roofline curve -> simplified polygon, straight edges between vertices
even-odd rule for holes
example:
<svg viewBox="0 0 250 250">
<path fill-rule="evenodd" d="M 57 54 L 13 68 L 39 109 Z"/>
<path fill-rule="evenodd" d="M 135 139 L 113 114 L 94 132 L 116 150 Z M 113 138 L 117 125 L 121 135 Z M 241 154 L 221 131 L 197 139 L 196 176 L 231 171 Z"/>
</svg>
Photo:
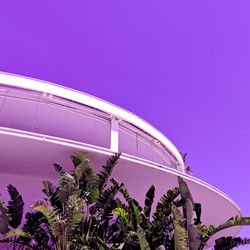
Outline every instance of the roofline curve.
<svg viewBox="0 0 250 250">
<path fill-rule="evenodd" d="M 134 114 L 126 110 L 108 102 L 99 98 L 90 95 L 70 88 L 59 85 L 53 83 L 32 78 L 0 71 L 0 84 L 3 84 L 9 86 L 22 88 L 49 94 L 77 102 L 78 103 L 93 107 L 100 110 L 110 114 L 135 125 L 161 142 L 176 158 L 179 164 L 179 166 L 182 172 L 185 172 L 184 165 L 182 157 L 177 149 L 172 142 L 159 131 L 147 122 Z"/>
</svg>

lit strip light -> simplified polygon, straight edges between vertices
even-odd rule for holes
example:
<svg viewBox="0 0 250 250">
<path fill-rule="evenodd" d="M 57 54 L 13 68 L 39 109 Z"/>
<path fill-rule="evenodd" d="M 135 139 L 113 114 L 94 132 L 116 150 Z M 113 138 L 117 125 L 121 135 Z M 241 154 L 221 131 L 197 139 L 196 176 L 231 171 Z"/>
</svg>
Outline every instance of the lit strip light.
<svg viewBox="0 0 250 250">
<path fill-rule="evenodd" d="M 181 172 L 185 172 L 184 165 L 182 158 L 179 152 L 176 148 L 165 136 L 152 126 L 148 123 L 137 116 L 119 107 L 95 97 L 78 91 L 73 90 L 69 88 L 50 83 L 21 76 L 14 75 L 2 72 L 0 72 L 0 83 L 5 85 L 28 89 L 45 93 L 51 94 L 56 96 L 74 101 L 79 103 L 93 107 L 118 117 L 137 126 L 158 140 L 175 156 L 179 163 L 178 168 Z"/>
</svg>

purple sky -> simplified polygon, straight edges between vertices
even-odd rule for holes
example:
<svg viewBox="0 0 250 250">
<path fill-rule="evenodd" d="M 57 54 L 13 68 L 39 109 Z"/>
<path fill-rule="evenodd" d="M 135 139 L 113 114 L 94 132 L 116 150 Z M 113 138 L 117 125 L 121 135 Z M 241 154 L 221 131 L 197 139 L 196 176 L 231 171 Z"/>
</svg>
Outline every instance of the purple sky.
<svg viewBox="0 0 250 250">
<path fill-rule="evenodd" d="M 250 0 L 232 1 L 159 1 L 86 1 L 82 0 L 68 1 L 37 1 L 26 0 L 22 1 L 2 1 L 0 9 L 0 70 L 46 80 L 80 90 L 116 104 L 140 116 L 160 130 L 181 150 L 188 153 L 188 161 L 197 177 L 220 189 L 232 198 L 240 207 L 245 216 L 250 216 L 249 185 L 250 167 L 250 27 Z M 241 235 L 250 235 L 250 228 L 242 230 Z"/>
</svg>

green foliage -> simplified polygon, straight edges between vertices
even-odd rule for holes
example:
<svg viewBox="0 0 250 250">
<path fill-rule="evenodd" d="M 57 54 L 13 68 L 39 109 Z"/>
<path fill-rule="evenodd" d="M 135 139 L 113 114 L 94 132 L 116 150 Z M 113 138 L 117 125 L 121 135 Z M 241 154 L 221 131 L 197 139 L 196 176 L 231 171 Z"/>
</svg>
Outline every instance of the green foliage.
<svg viewBox="0 0 250 250">
<path fill-rule="evenodd" d="M 59 190 L 59 200 L 63 205 L 67 203 L 68 198 L 73 191 L 74 186 L 73 184 L 74 180 L 72 176 L 64 171 L 60 165 L 56 164 L 54 164 L 54 167 L 56 171 L 58 176 Z"/>
<path fill-rule="evenodd" d="M 9 223 L 10 219 L 8 215 L 8 208 L 4 207 L 4 204 L 2 200 L 0 198 L 0 233 L 3 234 L 7 233 L 9 230 Z"/>
<path fill-rule="evenodd" d="M 211 236 L 216 233 L 227 228 L 229 228 L 233 226 L 237 226 L 250 225 L 250 217 L 244 217 L 234 216 L 236 217 L 232 217 L 224 223 L 223 223 L 218 226 L 213 229 L 215 230 L 210 230 L 209 235 L 210 236 Z"/>
<path fill-rule="evenodd" d="M 116 207 L 112 207 L 113 202 L 115 197 L 119 191 L 123 188 L 124 184 L 123 183 L 119 184 L 115 179 L 111 179 L 111 183 L 114 185 L 112 185 L 101 193 L 101 195 L 98 200 L 96 204 L 96 209 L 99 213 L 100 216 L 103 216 L 103 218 L 107 218 L 106 217 L 111 215 L 113 210 Z M 111 210 L 110 208 L 111 205 Z"/>
<path fill-rule="evenodd" d="M 124 209 L 120 207 L 118 207 L 114 209 L 113 214 L 115 214 L 119 216 L 126 224 L 129 224 L 130 218 L 129 213 Z"/>
<path fill-rule="evenodd" d="M 30 235 L 22 230 L 18 229 L 13 229 L 4 234 L 5 235 L 0 238 L 0 244 L 5 244 L 9 246 L 13 245 L 13 249 L 16 249 L 17 246 L 19 246 L 19 249 L 25 247 L 25 249 L 33 249 L 30 245 L 26 244 L 25 243 L 24 241 L 20 240 L 18 240 L 17 242 L 16 237 L 20 237 L 20 239 L 28 239 L 28 241 L 32 241 L 30 240 L 32 239 Z"/>
<path fill-rule="evenodd" d="M 178 207 L 181 205 L 181 201 L 177 199 L 180 194 L 180 191 L 178 187 L 175 187 L 175 188 L 168 190 L 167 193 L 162 196 L 160 200 L 157 204 L 155 212 L 153 214 L 152 228 L 149 233 L 149 236 L 148 236 L 151 240 L 151 244 L 156 247 L 163 245 L 167 248 L 174 248 L 174 226 L 172 212 L 172 208 L 170 208 L 174 205 Z"/>
<path fill-rule="evenodd" d="M 250 217 L 233 217 L 221 225 L 207 227 L 201 223 L 201 204 L 194 202 L 188 186 L 182 178 L 178 177 L 179 186 L 169 190 L 161 197 L 151 218 L 151 212 L 155 195 L 155 185 L 151 186 L 147 192 L 143 209 L 135 199 L 130 196 L 129 192 L 124 185 L 111 177 L 113 169 L 118 162 L 121 153 L 112 156 L 97 175 L 82 152 L 76 152 L 71 158 L 74 167 L 72 173 L 67 173 L 59 164 L 53 164 L 58 177 L 58 187 L 48 181 L 43 181 L 43 191 L 47 198 L 36 202 L 30 207 L 33 211 L 26 214 L 26 221 L 21 229 L 17 229 L 21 222 L 23 210 L 23 201 L 21 196 L 13 186 L 9 184 L 8 189 L 11 199 L 6 208 L 0 198 L 0 233 L 4 235 L 0 239 L 0 244 L 6 244 L 21 249 L 50 250 L 54 249 L 61 250 L 88 249 L 115 250 L 121 249 L 125 250 L 154 249 L 158 250 L 173 249 L 181 250 L 186 249 L 194 250 L 203 249 L 210 237 L 220 231 L 233 226 L 244 225 L 250 225 Z M 244 244 L 249 244 L 249 240 L 245 239 L 226 237 L 216 241 L 216 249 L 226 249 Z"/>
<path fill-rule="evenodd" d="M 14 236 L 19 236 L 31 239 L 31 236 L 27 233 L 19 229 L 14 229 L 10 231 L 9 231 L 3 236 L 0 238 L 0 241 Z"/>
<path fill-rule="evenodd" d="M 79 187 L 82 192 L 83 196 L 85 192 L 86 193 L 88 194 L 86 200 L 87 203 L 90 204 L 96 203 L 99 197 L 98 181 L 98 177 L 95 173 L 93 169 L 90 165 L 88 160 L 83 158 L 79 153 L 77 154 L 81 156 L 82 157 L 78 159 L 81 159 L 80 164 L 74 169 L 75 176 L 79 181 Z"/>
<path fill-rule="evenodd" d="M 0 244 L 4 244 L 6 247 L 5 249 L 17 249 L 34 250 L 39 248 L 34 248 L 30 245 L 28 245 L 20 241 L 17 241 L 12 239 L 13 237 L 9 238 L 8 238 L 0 241 Z"/>
<path fill-rule="evenodd" d="M 48 221 L 50 230 L 54 237 L 56 237 L 58 236 L 60 232 L 59 231 L 58 217 L 60 216 L 58 214 L 47 202 L 43 201 L 36 201 L 31 207 L 32 209 L 41 213 L 42 213 L 47 220 Z"/>
<path fill-rule="evenodd" d="M 139 205 L 139 204 L 135 199 L 131 198 L 127 189 L 125 188 L 126 189 L 121 189 L 120 191 L 128 204 L 130 211 L 130 212 L 132 215 L 132 220 L 133 228 L 136 232 L 138 227 L 142 222 L 143 221 L 141 213 L 142 209 Z"/>
<path fill-rule="evenodd" d="M 96 238 L 95 242 L 97 247 L 98 247 L 99 250 L 109 250 L 110 249 L 105 242 L 100 239 L 102 238 L 97 237 Z"/>
<path fill-rule="evenodd" d="M 139 241 L 140 249 L 143 250 L 150 250 L 150 246 L 148 242 L 144 233 L 138 232 L 137 231 L 136 235 Z"/>
<path fill-rule="evenodd" d="M 113 215 L 114 214 L 118 215 L 119 225 L 121 228 L 120 227 L 121 234 L 126 235 L 127 235 L 128 231 L 129 230 L 127 229 L 132 227 L 132 216 L 131 212 L 130 212 L 128 207 L 121 202 L 119 198 L 117 198 L 116 201 L 116 207 L 113 211 Z"/>
<path fill-rule="evenodd" d="M 84 204 L 84 200 L 79 197 L 76 195 L 70 195 L 68 201 L 66 209 L 65 207 L 66 211 L 68 222 L 70 222 L 70 226 L 72 227 L 76 227 L 81 221 L 84 216 L 83 208 Z"/>
<path fill-rule="evenodd" d="M 218 232 L 234 226 L 237 226 L 250 225 L 250 217 L 244 217 L 234 216 L 236 217 L 232 217 L 224 223 L 221 224 L 217 226 L 211 225 L 208 227 L 207 227 L 203 225 L 202 224 L 201 229 L 200 231 L 202 243 L 201 245 L 201 249 L 205 246 L 207 241 L 215 234 Z"/>
<path fill-rule="evenodd" d="M 159 202 L 157 203 L 156 210 L 153 214 L 154 221 L 161 220 L 161 218 L 167 217 L 171 214 L 172 210 L 171 211 L 171 206 L 174 205 L 179 206 L 177 205 L 181 202 L 177 201 L 176 203 L 175 199 L 180 195 L 180 189 L 177 187 L 173 188 L 175 189 L 171 189 L 167 191 L 167 194 L 165 194 L 161 197 Z"/>
<path fill-rule="evenodd" d="M 185 220 L 178 209 L 174 204 L 172 207 L 171 207 L 174 218 L 175 239 L 175 249 L 178 250 L 188 250 L 189 248 L 189 242 L 188 233 L 186 229 Z"/>
</svg>

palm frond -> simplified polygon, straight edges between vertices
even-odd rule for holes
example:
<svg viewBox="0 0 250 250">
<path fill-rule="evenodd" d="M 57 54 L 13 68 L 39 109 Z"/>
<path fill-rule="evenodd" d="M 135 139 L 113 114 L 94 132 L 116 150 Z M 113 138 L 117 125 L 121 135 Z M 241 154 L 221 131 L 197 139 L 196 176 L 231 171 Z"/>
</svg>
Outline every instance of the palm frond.
<svg viewBox="0 0 250 250">
<path fill-rule="evenodd" d="M 130 210 L 129 207 L 122 203 L 119 198 L 116 198 L 116 207 L 113 211 L 112 213 L 117 215 L 118 217 L 116 223 L 118 225 L 114 225 L 119 228 L 120 228 L 120 235 L 122 234 L 126 235 L 128 231 L 128 227 L 131 226 L 132 222 L 133 215 L 132 215 Z"/>
<path fill-rule="evenodd" d="M 155 212 L 153 214 L 153 223 L 156 223 L 157 220 L 161 220 L 164 217 L 168 217 L 172 212 L 171 207 L 172 205 L 176 205 L 175 200 L 180 194 L 180 189 L 177 187 L 174 188 L 167 191 L 167 194 L 165 194 L 161 197 L 159 202 L 157 204 Z"/>
<path fill-rule="evenodd" d="M 89 162 L 84 162 L 84 164 L 80 166 L 82 167 L 81 172 L 81 176 L 79 180 L 79 187 L 82 193 L 81 194 L 82 198 L 86 193 L 88 194 L 86 198 L 87 203 L 90 204 L 96 203 L 99 197 L 98 182 L 98 177 L 95 173 L 93 169 L 90 165 Z"/>
<path fill-rule="evenodd" d="M 57 220 L 58 213 L 44 201 L 38 201 L 32 205 L 31 208 L 36 211 L 40 212 L 44 215 L 47 220 L 48 221 L 51 232 L 55 238 L 56 237 L 57 237 L 59 233 L 59 230 Z"/>
<path fill-rule="evenodd" d="M 143 222 L 143 218 L 141 213 L 142 209 L 139 205 L 139 204 L 135 199 L 131 198 L 129 193 L 127 189 L 125 188 L 126 189 L 121 189 L 120 191 L 128 204 L 128 205 L 133 216 L 132 215 L 133 229 L 136 231 L 139 225 Z"/>
<path fill-rule="evenodd" d="M 9 222 L 9 223 L 12 228 L 16 228 L 21 224 L 23 212 L 24 203 L 22 197 L 17 190 L 13 185 L 9 184 L 7 188 L 8 190 L 8 192 L 11 198 L 11 201 L 8 202 L 8 212 L 11 218 L 11 219 Z"/>
<path fill-rule="evenodd" d="M 120 157 L 121 153 L 117 153 L 115 154 L 109 158 L 105 165 L 102 166 L 102 169 L 98 175 L 99 179 L 98 180 L 98 188 L 100 193 L 100 195 L 106 186 L 108 180 L 111 175 L 113 169 L 118 162 L 118 161 Z"/>
<path fill-rule="evenodd" d="M 220 231 L 231 227 L 236 226 L 250 225 L 250 217 L 244 217 L 234 216 L 236 217 L 232 217 L 224 223 L 223 223 L 216 227 L 212 226 L 210 226 L 210 231 L 209 229 L 208 236 L 210 237 L 216 233 Z"/>
<path fill-rule="evenodd" d="M 0 244 L 5 244 L 6 246 L 7 244 L 6 249 L 9 249 L 10 246 L 13 246 L 13 249 L 18 249 L 16 248 L 17 246 L 19 250 L 23 249 L 27 250 L 27 249 L 31 250 L 35 250 L 36 249 L 32 246 L 28 244 L 21 242 L 17 240 L 13 241 L 14 240 L 7 238 L 9 239 L 0 240 Z"/>
<path fill-rule="evenodd" d="M 54 186 L 50 181 L 42 181 L 42 183 L 44 187 L 43 192 L 48 198 L 50 203 L 54 208 L 60 210 L 58 211 L 62 211 L 62 204 L 60 200 L 59 199 L 59 188 Z"/>
<path fill-rule="evenodd" d="M 119 216 L 121 218 L 128 224 L 130 219 L 130 215 L 129 214 L 124 208 L 118 207 L 113 211 L 113 214 L 115 214 Z"/>
<path fill-rule="evenodd" d="M 110 219 L 113 217 L 113 211 L 116 207 L 116 203 L 114 199 L 118 192 L 123 188 L 124 184 L 122 182 L 121 184 L 116 181 L 115 179 L 111 179 L 111 183 L 114 184 L 102 192 L 101 196 L 99 198 L 95 208 L 96 209 L 97 219 L 97 227 L 101 226 L 103 228 L 107 228 L 109 224 Z"/>
<path fill-rule="evenodd" d="M 62 175 L 66 173 L 60 165 L 56 163 L 53 164 L 56 171 L 58 175 Z"/>
<path fill-rule="evenodd" d="M 36 247 L 40 247 L 44 249 L 52 249 L 49 245 L 50 238 L 49 235 L 50 235 L 48 222 L 45 216 L 40 212 L 35 211 L 37 212 L 29 212 L 25 215 L 26 221 L 22 228 L 23 231 L 30 234 L 33 239 L 36 243 Z M 27 244 L 31 243 L 29 239 L 20 237 L 20 239 L 23 243 Z"/>
<path fill-rule="evenodd" d="M 85 169 L 89 164 L 89 160 L 86 157 L 82 152 L 78 151 L 77 153 L 76 151 L 76 155 L 71 155 L 71 159 L 74 165 L 73 175 L 77 184 L 78 184 L 81 177 Z"/>
<path fill-rule="evenodd" d="M 66 204 L 69 196 L 71 195 L 74 189 L 74 179 L 69 173 L 65 172 L 61 166 L 57 164 L 54 164 L 54 167 L 56 171 L 58 176 L 59 190 L 58 189 L 59 195 L 59 200 L 62 204 Z"/>
<path fill-rule="evenodd" d="M 174 246 L 174 224 L 172 215 L 172 211 L 171 207 L 172 205 L 179 206 L 182 204 L 180 200 L 176 200 L 179 195 L 180 195 L 180 191 L 178 187 L 175 187 L 175 188 L 168 190 L 167 193 L 162 196 L 157 204 L 155 212 L 153 213 L 152 230 L 150 230 L 150 234 L 149 236 L 152 240 L 152 245 L 153 243 L 155 247 L 159 247 L 160 245 L 164 245 L 168 248 L 173 248 Z"/>
<path fill-rule="evenodd" d="M 97 248 L 97 249 L 102 250 L 110 250 L 110 249 L 104 241 L 99 237 L 95 237 L 92 241 L 93 241 Z"/>
<path fill-rule="evenodd" d="M 144 214 L 146 217 L 150 217 L 151 210 L 153 202 L 154 202 L 155 190 L 155 185 L 152 185 L 147 192 L 146 195 L 145 201 Z"/>
<path fill-rule="evenodd" d="M 84 215 L 83 208 L 83 206 L 85 201 L 77 196 L 78 195 L 70 195 L 67 204 L 67 206 L 65 206 L 65 212 L 67 215 L 67 220 L 72 228 L 76 227 L 81 221 Z"/>
<path fill-rule="evenodd" d="M 81 164 L 82 162 L 86 160 L 86 158 L 84 154 L 82 152 L 78 151 L 77 153 L 76 151 L 76 155 L 71 155 L 70 157 L 75 168 Z"/>
<path fill-rule="evenodd" d="M 215 250 L 229 250 L 234 248 L 235 247 L 243 246 L 248 245 L 250 244 L 250 240 L 249 238 L 245 238 L 243 239 L 240 237 L 221 237 L 215 241 L 216 245 L 214 247 Z"/>
<path fill-rule="evenodd" d="M 14 229 L 10 231 L 9 231 L 3 235 L 0 239 L 0 241 L 3 240 L 7 239 L 14 236 L 19 236 L 31 239 L 31 238 L 30 234 L 27 233 L 22 230 L 18 229 Z"/>
</svg>

